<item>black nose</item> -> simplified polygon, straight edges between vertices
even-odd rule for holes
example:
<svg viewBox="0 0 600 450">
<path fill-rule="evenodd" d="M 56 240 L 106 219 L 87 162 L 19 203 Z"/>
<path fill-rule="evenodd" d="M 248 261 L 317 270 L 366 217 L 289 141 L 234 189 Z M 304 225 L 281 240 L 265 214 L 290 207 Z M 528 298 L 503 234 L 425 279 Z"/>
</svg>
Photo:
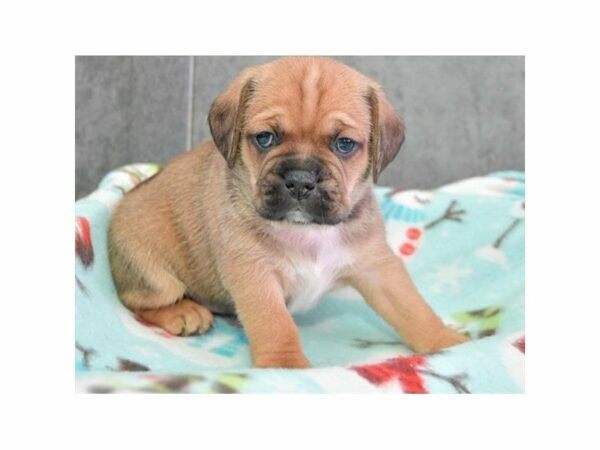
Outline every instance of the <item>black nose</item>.
<svg viewBox="0 0 600 450">
<path fill-rule="evenodd" d="M 316 186 L 316 176 L 312 171 L 295 169 L 293 170 L 288 170 L 283 176 L 283 182 L 290 195 L 298 200 L 307 198 L 314 190 Z"/>
</svg>

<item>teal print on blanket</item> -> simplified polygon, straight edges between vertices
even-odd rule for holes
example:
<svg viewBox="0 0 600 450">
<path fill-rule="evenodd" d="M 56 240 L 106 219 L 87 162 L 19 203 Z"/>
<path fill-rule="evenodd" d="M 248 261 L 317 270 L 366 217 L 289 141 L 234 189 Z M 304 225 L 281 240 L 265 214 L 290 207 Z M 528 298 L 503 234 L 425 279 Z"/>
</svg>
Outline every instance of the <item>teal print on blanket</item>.
<svg viewBox="0 0 600 450">
<path fill-rule="evenodd" d="M 425 214 L 422 209 L 417 209 L 390 201 L 389 201 L 382 205 L 382 211 L 384 216 L 389 220 L 391 219 L 401 221 L 408 223 L 422 223 L 425 219 Z"/>
<path fill-rule="evenodd" d="M 218 346 L 211 349 L 210 351 L 219 355 L 230 358 L 234 357 L 242 349 L 246 349 L 248 346 L 248 341 L 244 333 L 240 330 L 236 330 L 237 332 L 223 343 Z"/>
<path fill-rule="evenodd" d="M 323 301 L 314 310 L 296 318 L 306 353 L 315 368 L 308 371 L 252 369 L 248 342 L 240 325 L 219 316 L 213 329 L 205 335 L 196 337 L 166 337 L 155 327 L 142 327 L 118 301 L 111 277 L 106 250 L 106 232 L 111 211 L 124 192 L 157 171 L 157 166 L 114 172 L 106 177 L 100 190 L 76 203 L 76 216 L 88 219 L 93 248 L 93 264 L 85 265 L 87 253 L 85 227 L 78 226 L 79 251 L 75 268 L 76 338 L 75 365 L 79 387 L 89 379 L 88 385 L 101 391 L 124 392 L 134 389 L 143 392 L 242 392 L 247 393 L 290 392 L 368 392 L 400 389 L 398 385 L 375 386 L 353 371 L 345 370 L 349 365 L 376 364 L 390 358 L 409 353 L 393 330 L 372 310 L 356 292 L 345 292 Z M 523 174 L 507 172 L 459 182 L 430 191 L 376 188 L 374 193 L 386 216 L 386 236 L 392 249 L 405 260 L 417 286 L 433 308 L 451 326 L 470 334 L 473 339 L 469 343 L 452 348 L 430 358 L 430 371 L 443 375 L 468 374 L 468 390 L 475 393 L 521 392 L 524 355 L 513 343 L 524 334 L 524 284 L 525 186 Z M 427 387 L 430 393 L 449 393 L 457 391 L 443 379 L 429 376 Z M 152 387 L 153 377 L 159 377 L 157 386 Z M 108 379 L 119 384 L 112 387 Z"/>
<path fill-rule="evenodd" d="M 234 327 L 226 323 L 221 319 L 218 318 L 213 329 L 207 335 L 197 336 L 189 339 L 188 345 L 197 348 L 203 348 L 212 353 L 228 358 L 232 358 L 237 355 L 240 351 L 246 351 L 248 346 L 248 340 L 241 328 Z M 215 346 L 215 340 L 217 343 Z"/>
</svg>

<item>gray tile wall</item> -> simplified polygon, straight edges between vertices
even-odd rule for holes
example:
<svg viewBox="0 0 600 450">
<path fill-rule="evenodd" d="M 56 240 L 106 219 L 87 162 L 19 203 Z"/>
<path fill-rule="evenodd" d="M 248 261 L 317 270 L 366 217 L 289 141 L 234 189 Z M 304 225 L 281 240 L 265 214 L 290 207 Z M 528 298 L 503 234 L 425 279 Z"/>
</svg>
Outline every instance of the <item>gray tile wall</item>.
<svg viewBox="0 0 600 450">
<path fill-rule="evenodd" d="M 404 187 L 430 188 L 457 179 L 504 169 L 524 170 L 524 57 L 452 56 L 395 57 L 343 56 L 338 58 L 379 82 L 407 123 L 407 140 L 399 155 L 383 174 L 380 184 Z M 249 65 L 266 62 L 275 58 L 262 56 L 117 56 L 77 56 L 76 61 L 76 197 L 81 197 L 91 192 L 105 173 L 121 165 L 136 162 L 157 162 L 161 163 L 209 138 L 206 116 L 211 102 L 241 69 Z"/>
</svg>

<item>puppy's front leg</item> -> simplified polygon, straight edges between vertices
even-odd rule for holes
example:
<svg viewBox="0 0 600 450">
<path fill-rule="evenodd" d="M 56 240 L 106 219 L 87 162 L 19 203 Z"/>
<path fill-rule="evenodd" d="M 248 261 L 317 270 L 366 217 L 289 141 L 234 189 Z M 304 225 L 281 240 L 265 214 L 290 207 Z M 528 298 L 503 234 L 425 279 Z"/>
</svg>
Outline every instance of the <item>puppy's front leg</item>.
<svg viewBox="0 0 600 450">
<path fill-rule="evenodd" d="M 237 313 L 249 340 L 254 367 L 263 368 L 305 368 L 310 367 L 309 361 L 304 356 L 297 327 L 287 309 L 281 288 L 275 277 L 267 277 L 263 279 L 254 279 L 250 283 L 246 277 L 245 284 L 231 287 L 230 292 L 234 299 Z"/>
<path fill-rule="evenodd" d="M 466 337 L 446 327 L 441 320 L 419 294 L 400 258 L 393 254 L 387 246 L 372 254 L 380 255 L 376 261 L 353 276 L 350 282 L 366 299 L 369 305 L 390 324 L 412 349 L 418 352 L 432 352 L 467 341 Z"/>
</svg>

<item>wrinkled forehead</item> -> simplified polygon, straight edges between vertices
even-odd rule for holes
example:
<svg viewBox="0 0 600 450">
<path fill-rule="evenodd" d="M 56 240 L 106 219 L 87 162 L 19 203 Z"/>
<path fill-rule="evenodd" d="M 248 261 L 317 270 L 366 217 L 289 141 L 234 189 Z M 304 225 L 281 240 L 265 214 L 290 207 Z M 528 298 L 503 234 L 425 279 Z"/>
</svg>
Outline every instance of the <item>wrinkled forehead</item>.
<svg viewBox="0 0 600 450">
<path fill-rule="evenodd" d="M 363 79 L 350 72 L 337 73 L 332 69 L 327 70 L 315 65 L 299 69 L 267 73 L 257 81 L 256 88 L 247 111 L 247 128 L 252 132 L 257 132 L 266 127 L 288 134 L 330 135 L 350 130 L 359 138 L 368 136 L 370 124 L 370 113 L 366 95 L 367 86 Z"/>
</svg>

